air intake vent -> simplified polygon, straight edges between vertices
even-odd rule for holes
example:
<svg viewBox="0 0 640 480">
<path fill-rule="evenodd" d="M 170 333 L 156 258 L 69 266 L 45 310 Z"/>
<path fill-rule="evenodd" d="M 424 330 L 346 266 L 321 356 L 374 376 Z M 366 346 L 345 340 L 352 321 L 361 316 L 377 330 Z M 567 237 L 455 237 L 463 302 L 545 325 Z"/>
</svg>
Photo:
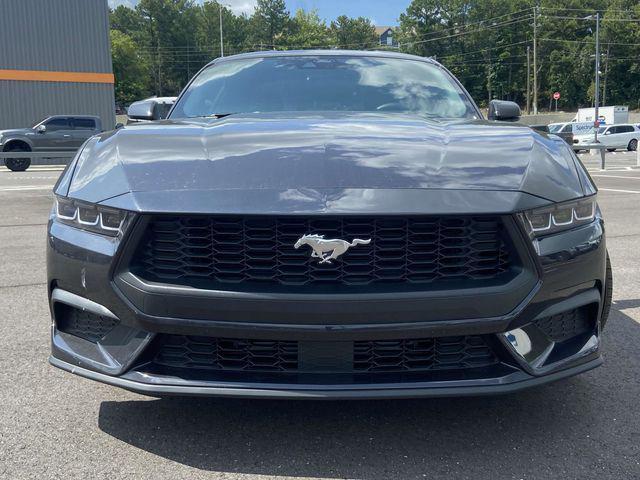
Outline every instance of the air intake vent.
<svg viewBox="0 0 640 480">
<path fill-rule="evenodd" d="M 57 303 L 55 306 L 55 316 L 57 329 L 62 332 L 96 343 L 107 335 L 113 328 L 119 324 L 118 320 L 108 317 L 98 315 L 63 304 Z"/>
<path fill-rule="evenodd" d="M 461 336 L 457 337 L 448 337 L 386 341 L 355 342 L 354 349 L 354 370 L 370 372 L 408 372 L 455 369 L 464 369 L 478 367 L 484 367 L 496 364 L 498 360 L 492 350 L 480 336 Z"/>
<path fill-rule="evenodd" d="M 537 327 L 541 329 L 549 339 L 555 342 L 562 342 L 579 335 L 593 330 L 594 326 L 593 321 L 590 321 L 590 313 L 593 307 L 587 306 L 549 317 L 537 320 L 535 323 Z M 591 318 L 595 318 L 595 315 L 591 315 Z"/>
<path fill-rule="evenodd" d="M 156 343 L 154 364 L 169 367 L 195 369 L 209 369 L 225 371 L 266 372 L 303 372 L 302 364 L 312 363 L 315 359 L 311 358 L 303 362 L 300 357 L 306 354 L 296 341 L 272 341 L 172 335 L 161 335 Z M 440 370 L 460 370 L 497 365 L 499 360 L 494 352 L 481 336 L 452 337 L 380 341 L 355 341 L 347 347 L 353 350 L 352 360 L 348 360 L 347 369 L 339 369 L 334 373 L 387 373 L 420 372 Z M 336 355 L 345 353 L 344 342 L 335 342 Z M 331 354 L 331 344 L 325 343 L 325 352 Z"/>
</svg>

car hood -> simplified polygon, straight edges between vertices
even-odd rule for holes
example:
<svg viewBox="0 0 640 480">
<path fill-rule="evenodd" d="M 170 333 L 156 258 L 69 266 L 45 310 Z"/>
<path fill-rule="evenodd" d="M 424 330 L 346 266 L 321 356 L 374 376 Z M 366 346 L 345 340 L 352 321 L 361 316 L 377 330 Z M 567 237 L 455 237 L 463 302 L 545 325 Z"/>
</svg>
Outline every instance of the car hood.
<svg viewBox="0 0 640 480">
<path fill-rule="evenodd" d="M 69 196 L 96 202 L 127 194 L 140 198 L 158 197 L 181 199 L 203 194 L 243 198 L 263 192 L 297 195 L 323 195 L 327 192 L 412 190 L 437 192 L 452 191 L 473 191 L 486 197 L 489 192 L 524 192 L 543 199 L 557 201 L 583 196 L 572 154 L 564 142 L 537 133 L 524 125 L 477 120 L 455 121 L 434 121 L 413 116 L 387 114 L 303 115 L 262 115 L 256 114 L 215 119 L 171 120 L 130 126 L 98 136 L 88 143 L 77 160 L 73 180 L 68 182 Z"/>
<path fill-rule="evenodd" d="M 32 130 L 30 129 L 8 129 L 6 130 L 0 130 L 0 137 L 6 136 L 17 135 L 23 135 L 27 132 Z"/>
</svg>

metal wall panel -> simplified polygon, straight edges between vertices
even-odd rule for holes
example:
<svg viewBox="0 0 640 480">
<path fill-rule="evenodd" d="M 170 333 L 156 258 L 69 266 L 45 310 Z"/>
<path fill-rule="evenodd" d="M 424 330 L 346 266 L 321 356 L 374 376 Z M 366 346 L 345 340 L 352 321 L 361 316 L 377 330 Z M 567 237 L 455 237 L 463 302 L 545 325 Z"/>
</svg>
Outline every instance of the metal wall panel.
<svg viewBox="0 0 640 480">
<path fill-rule="evenodd" d="M 102 119 L 104 130 L 113 129 L 115 120 L 114 109 L 114 93 L 113 86 L 108 84 L 91 84 L 56 82 L 0 81 L 0 129 L 17 128 L 32 126 L 38 121 L 50 115 L 67 114 L 74 114 L 97 115 Z"/>
<path fill-rule="evenodd" d="M 112 73 L 107 0 L 0 0 L 0 69 Z M 112 128 L 115 122 L 113 85 L 105 84 L 21 81 L 0 81 L 0 128 L 29 126 L 42 117 L 52 114 L 65 114 L 70 113 L 99 115 L 102 119 L 104 128 Z"/>
</svg>

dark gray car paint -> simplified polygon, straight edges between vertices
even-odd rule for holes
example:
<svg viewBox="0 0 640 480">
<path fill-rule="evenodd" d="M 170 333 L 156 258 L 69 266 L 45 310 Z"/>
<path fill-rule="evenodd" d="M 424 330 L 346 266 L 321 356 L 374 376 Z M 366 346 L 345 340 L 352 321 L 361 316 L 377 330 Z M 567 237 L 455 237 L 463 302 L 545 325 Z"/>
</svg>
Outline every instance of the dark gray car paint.
<svg viewBox="0 0 640 480">
<path fill-rule="evenodd" d="M 215 119 L 185 119 L 130 126 L 100 135 L 88 143 L 78 160 L 68 196 L 91 202 L 98 202 L 129 193 L 127 209 L 153 211 L 193 211 L 194 204 L 188 199 L 191 191 L 209 198 L 204 211 L 219 211 L 215 202 L 226 195 L 243 197 L 247 191 L 266 199 L 271 195 L 274 199 L 262 207 L 273 212 L 273 201 L 288 196 L 304 204 L 326 205 L 332 199 L 349 196 L 343 203 L 355 211 L 371 200 L 362 196 L 363 190 L 380 199 L 378 190 L 406 190 L 409 197 L 417 191 L 436 191 L 521 192 L 553 202 L 584 196 L 571 150 L 561 141 L 538 134 L 526 126 L 478 120 L 437 122 L 407 115 L 372 114 L 289 114 L 268 115 L 254 114 Z"/>
</svg>

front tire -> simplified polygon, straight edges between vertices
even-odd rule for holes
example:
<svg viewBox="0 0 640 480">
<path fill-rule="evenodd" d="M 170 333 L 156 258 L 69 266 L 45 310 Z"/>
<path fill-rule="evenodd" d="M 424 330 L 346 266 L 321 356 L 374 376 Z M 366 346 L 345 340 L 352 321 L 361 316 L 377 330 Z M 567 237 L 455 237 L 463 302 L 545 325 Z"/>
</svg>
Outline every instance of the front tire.
<svg viewBox="0 0 640 480">
<path fill-rule="evenodd" d="M 5 161 L 5 165 L 9 170 L 19 172 L 27 170 L 31 164 L 31 158 L 6 158 Z M 9 146 L 4 152 L 27 152 L 31 151 L 28 147 L 19 144 L 20 145 Z"/>
<path fill-rule="evenodd" d="M 638 140 L 636 139 L 632 139 L 629 143 L 627 147 L 627 150 L 630 151 L 636 151 L 638 147 Z"/>
</svg>

